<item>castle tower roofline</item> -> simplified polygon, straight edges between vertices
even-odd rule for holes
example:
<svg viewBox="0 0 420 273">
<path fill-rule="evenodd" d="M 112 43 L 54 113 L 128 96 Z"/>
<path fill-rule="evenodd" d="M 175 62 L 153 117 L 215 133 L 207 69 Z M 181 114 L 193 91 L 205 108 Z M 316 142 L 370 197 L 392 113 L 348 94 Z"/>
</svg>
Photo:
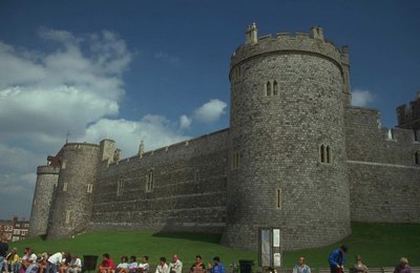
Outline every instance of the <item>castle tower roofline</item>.
<svg viewBox="0 0 420 273">
<path fill-rule="evenodd" d="M 70 147 L 74 147 L 78 148 L 76 147 L 88 146 L 95 147 L 99 147 L 99 145 L 98 144 L 82 142 L 73 142 L 69 143 L 66 143 L 63 147 L 63 148 Z"/>
<path fill-rule="evenodd" d="M 269 34 L 269 35 L 260 36 L 251 42 L 247 38 L 246 42 L 236 49 L 231 58 L 231 70 L 238 64 L 246 60 L 260 55 L 296 52 L 303 53 L 320 55 L 333 61 L 342 71 L 342 64 L 343 60 L 348 62 L 348 47 L 338 48 L 331 42 L 324 39 L 323 29 L 318 26 L 310 28 L 312 29 L 308 33 L 302 32 L 290 33 L 292 32 L 281 32 L 274 35 Z"/>
</svg>

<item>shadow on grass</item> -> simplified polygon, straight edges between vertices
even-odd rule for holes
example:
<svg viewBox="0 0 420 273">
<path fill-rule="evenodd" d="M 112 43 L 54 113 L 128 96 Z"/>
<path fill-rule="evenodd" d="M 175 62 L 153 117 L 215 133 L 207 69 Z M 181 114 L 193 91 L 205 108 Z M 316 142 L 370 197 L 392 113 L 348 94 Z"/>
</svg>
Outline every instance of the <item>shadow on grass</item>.
<svg viewBox="0 0 420 273">
<path fill-rule="evenodd" d="M 162 231 L 164 232 L 158 232 L 152 235 L 153 237 L 164 238 L 180 239 L 194 241 L 199 241 L 208 243 L 219 244 L 221 239 L 222 234 L 214 234 L 200 233 L 180 232 L 166 232 Z"/>
</svg>

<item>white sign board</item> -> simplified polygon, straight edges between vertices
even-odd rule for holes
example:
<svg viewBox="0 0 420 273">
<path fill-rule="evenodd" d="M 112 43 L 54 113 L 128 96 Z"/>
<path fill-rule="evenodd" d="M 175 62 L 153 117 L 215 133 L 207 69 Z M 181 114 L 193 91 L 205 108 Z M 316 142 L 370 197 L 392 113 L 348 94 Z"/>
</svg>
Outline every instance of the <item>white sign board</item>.
<svg viewBox="0 0 420 273">
<path fill-rule="evenodd" d="M 280 229 L 273 229 L 273 247 L 280 247 Z"/>
</svg>

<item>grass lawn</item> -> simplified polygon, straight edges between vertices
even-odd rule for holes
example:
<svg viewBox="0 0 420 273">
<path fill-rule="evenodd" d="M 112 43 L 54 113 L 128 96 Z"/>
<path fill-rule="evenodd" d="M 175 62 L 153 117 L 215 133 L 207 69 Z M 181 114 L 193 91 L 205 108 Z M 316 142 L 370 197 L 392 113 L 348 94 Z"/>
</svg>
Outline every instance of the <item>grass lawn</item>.
<svg viewBox="0 0 420 273">
<path fill-rule="evenodd" d="M 154 235 L 151 231 L 98 231 L 80 235 L 73 239 L 43 241 L 39 238 L 30 239 L 12 244 L 13 247 L 17 247 L 20 253 L 25 246 L 30 246 L 37 252 L 54 252 L 60 250 L 68 251 L 78 255 L 100 255 L 108 251 L 116 262 L 121 255 L 150 256 L 150 264 L 156 264 L 160 256 L 170 257 L 175 253 L 179 255 L 186 266 L 192 264 L 196 254 L 200 254 L 208 262 L 215 256 L 220 256 L 226 265 L 241 259 L 248 259 L 257 260 L 256 251 L 246 251 L 224 247 L 219 244 L 220 236 L 216 235 L 183 233 Z M 362 256 L 369 267 L 394 266 L 401 256 L 407 256 L 412 266 L 420 266 L 420 224 L 372 224 L 352 223 L 353 234 L 344 240 L 350 249 L 348 261 L 352 264 L 354 260 L 354 256 L 358 254 Z M 327 247 L 295 251 L 284 253 L 284 266 L 291 267 L 299 255 L 305 256 L 308 264 L 313 267 L 327 267 L 326 259 L 330 250 L 340 244 L 338 243 Z"/>
</svg>

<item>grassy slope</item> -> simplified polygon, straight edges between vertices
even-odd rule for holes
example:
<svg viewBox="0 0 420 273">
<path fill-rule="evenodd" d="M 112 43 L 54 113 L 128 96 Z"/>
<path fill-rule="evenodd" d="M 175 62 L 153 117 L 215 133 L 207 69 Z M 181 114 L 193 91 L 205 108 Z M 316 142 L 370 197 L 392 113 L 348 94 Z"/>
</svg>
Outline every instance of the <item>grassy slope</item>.
<svg viewBox="0 0 420 273">
<path fill-rule="evenodd" d="M 249 259 L 256 260 L 256 252 L 227 248 L 218 244 L 220 237 L 216 235 L 190 234 L 183 233 L 154 235 L 150 232 L 142 231 L 124 231 L 112 232 L 101 231 L 79 235 L 74 239 L 43 241 L 38 238 L 12 244 L 22 250 L 26 245 L 34 248 L 35 252 L 65 250 L 78 255 L 89 254 L 100 255 L 108 251 L 113 257 L 119 257 L 123 255 L 149 255 L 151 264 L 155 264 L 160 256 L 170 257 L 174 253 L 180 255 L 185 265 L 191 265 L 195 254 L 201 254 L 206 261 L 210 261 L 213 256 L 221 256 L 226 265 L 241 259 Z M 363 256 L 368 266 L 392 266 L 396 264 L 401 256 L 407 256 L 412 265 L 420 265 L 420 224 L 368 224 L 352 223 L 353 234 L 344 241 L 350 246 L 349 261 L 353 264 L 353 256 L 359 254 Z M 290 267 L 298 256 L 302 255 L 306 257 L 307 263 L 313 267 L 327 267 L 326 258 L 329 251 L 338 244 L 322 248 L 288 252 L 284 254 L 284 261 L 286 266 Z"/>
</svg>

